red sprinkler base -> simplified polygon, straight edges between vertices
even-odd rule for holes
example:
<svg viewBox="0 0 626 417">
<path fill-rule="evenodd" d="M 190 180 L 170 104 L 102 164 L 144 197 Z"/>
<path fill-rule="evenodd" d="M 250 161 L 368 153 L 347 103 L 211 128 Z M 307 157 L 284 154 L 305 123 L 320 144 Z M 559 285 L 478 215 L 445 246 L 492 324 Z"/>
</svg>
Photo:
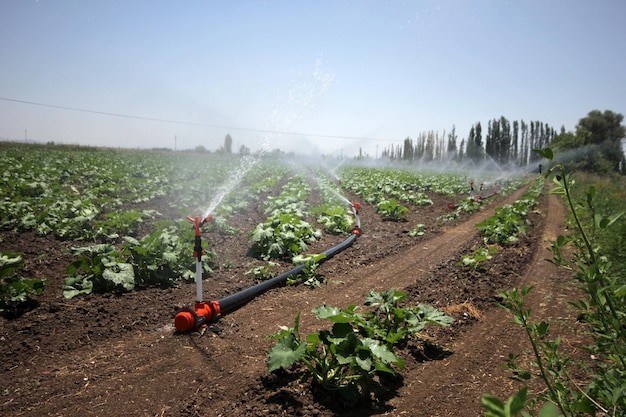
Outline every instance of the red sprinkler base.
<svg viewBox="0 0 626 417">
<path fill-rule="evenodd" d="M 197 328 L 206 326 L 209 323 L 217 321 L 220 314 L 220 304 L 216 301 L 207 302 L 196 302 L 193 309 L 188 309 L 182 310 L 175 315 L 175 327 L 178 332 L 185 332 L 193 330 Z"/>
</svg>

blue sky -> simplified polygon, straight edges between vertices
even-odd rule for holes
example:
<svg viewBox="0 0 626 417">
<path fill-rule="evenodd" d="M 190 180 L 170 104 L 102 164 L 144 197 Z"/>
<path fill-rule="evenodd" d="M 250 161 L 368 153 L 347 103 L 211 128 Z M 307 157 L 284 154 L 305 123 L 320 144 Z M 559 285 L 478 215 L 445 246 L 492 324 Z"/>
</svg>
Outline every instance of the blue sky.
<svg viewBox="0 0 626 417">
<path fill-rule="evenodd" d="M 595 108 L 626 114 L 626 2 L 619 0 L 580 1 L 576 0 L 272 1 L 105 1 L 3 0 L 0 6 L 0 138 L 51 140 L 62 143 L 123 147 L 220 148 L 227 133 L 233 137 L 233 148 L 265 149 L 353 156 L 361 148 L 373 156 L 383 148 L 426 131 L 449 132 L 454 124 L 459 138 L 467 137 L 471 125 L 504 116 L 511 120 L 540 120 L 558 129 L 573 130 L 579 119 Z M 76 111 L 24 102 L 86 110 Z M 90 111 L 129 116 L 124 118 Z"/>
</svg>

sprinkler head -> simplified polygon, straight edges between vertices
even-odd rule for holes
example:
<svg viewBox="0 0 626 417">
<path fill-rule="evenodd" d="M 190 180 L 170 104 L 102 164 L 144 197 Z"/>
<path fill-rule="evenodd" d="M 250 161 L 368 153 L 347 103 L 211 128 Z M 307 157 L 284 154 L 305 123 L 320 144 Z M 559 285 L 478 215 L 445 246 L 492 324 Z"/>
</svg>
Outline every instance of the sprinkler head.
<svg viewBox="0 0 626 417">
<path fill-rule="evenodd" d="M 356 202 L 355 203 L 351 203 L 351 207 L 352 207 L 356 210 L 357 214 L 360 209 L 360 205 L 361 207 L 360 203 Z"/>
<path fill-rule="evenodd" d="M 211 215 L 206 216 L 202 221 L 201 224 L 202 226 L 204 223 L 208 223 L 212 221 L 213 220 L 213 216 Z"/>
<path fill-rule="evenodd" d="M 448 206 L 450 210 L 454 210 L 457 206 L 456 204 L 452 203 L 451 202 Z"/>
</svg>

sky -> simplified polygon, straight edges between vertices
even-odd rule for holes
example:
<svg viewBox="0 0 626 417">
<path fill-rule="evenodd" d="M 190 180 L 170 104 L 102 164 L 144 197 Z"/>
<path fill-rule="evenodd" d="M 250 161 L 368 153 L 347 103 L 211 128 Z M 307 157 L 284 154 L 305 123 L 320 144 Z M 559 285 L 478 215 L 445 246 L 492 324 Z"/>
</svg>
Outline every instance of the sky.
<svg viewBox="0 0 626 417">
<path fill-rule="evenodd" d="M 295 153 L 353 156 L 360 151 L 378 157 L 383 149 L 424 132 L 449 132 L 454 125 L 459 141 L 467 136 L 472 125 L 480 121 L 484 132 L 488 121 L 503 116 L 510 120 L 540 121 L 572 132 L 579 120 L 595 109 L 626 114 L 626 3 L 622 0 L 532 0 L 298 1 L 248 0 L 234 1 L 2 0 L 0 10 L 0 140 L 24 140 L 111 147 L 191 149 L 201 146 L 212 151 L 222 147 L 227 134 L 231 135 L 234 153 L 243 145 L 254 151 L 278 149 Z"/>
</svg>

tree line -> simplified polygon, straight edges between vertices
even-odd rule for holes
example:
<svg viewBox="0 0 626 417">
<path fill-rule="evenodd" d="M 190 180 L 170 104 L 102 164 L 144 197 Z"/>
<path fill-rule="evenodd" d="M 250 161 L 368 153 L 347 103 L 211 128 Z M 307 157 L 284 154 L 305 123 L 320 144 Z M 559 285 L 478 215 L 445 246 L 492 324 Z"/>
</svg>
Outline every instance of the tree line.
<svg viewBox="0 0 626 417">
<path fill-rule="evenodd" d="M 626 161 L 621 141 L 626 140 L 626 128 L 622 124 L 624 115 L 607 110 L 603 111 L 593 110 L 580 119 L 573 132 L 567 132 L 562 126 L 559 133 L 551 126 L 541 121 L 510 121 L 504 116 L 488 121 L 485 133 L 480 122 L 473 124 L 467 136 L 459 140 L 455 126 L 448 132 L 443 133 L 432 131 L 420 133 L 415 140 L 408 137 L 400 144 L 393 144 L 383 148 L 381 158 L 393 161 L 399 161 L 410 164 L 437 162 L 465 164 L 469 162 L 476 165 L 486 162 L 496 163 L 501 166 L 515 166 L 523 168 L 538 165 L 542 157 L 532 150 L 550 147 L 568 158 L 568 162 L 573 169 L 581 169 L 602 174 L 615 173 L 626 174 Z M 231 154 L 233 139 L 228 133 L 224 140 L 224 145 L 214 152 L 220 154 Z M 241 155 L 250 154 L 250 149 L 242 145 L 239 151 Z M 369 158 L 359 150 L 359 154 L 355 159 Z M 277 148 L 271 155 L 283 154 Z"/>
<path fill-rule="evenodd" d="M 502 165 L 514 164 L 523 167 L 536 162 L 540 157 L 531 151 L 536 148 L 543 148 L 549 145 L 556 136 L 556 130 L 546 123 L 539 121 L 509 121 L 505 116 L 488 121 L 485 133 L 480 122 L 473 124 L 470 129 L 468 136 L 463 138 L 459 141 L 455 125 L 449 133 L 432 131 L 420 133 L 415 140 L 409 137 L 405 139 L 402 145 L 391 145 L 383 150 L 381 156 L 388 159 L 410 163 L 417 163 L 437 161 L 447 162 L 452 161 L 458 162 L 471 161 L 476 164 L 489 160 Z"/>
<path fill-rule="evenodd" d="M 619 173 L 626 175 L 626 159 L 622 142 L 626 140 L 626 128 L 623 124 L 624 115 L 608 110 L 603 111 L 593 110 L 580 119 L 573 132 L 567 131 L 562 126 L 559 132 L 546 123 L 539 121 L 510 121 L 504 116 L 488 121 L 486 131 L 483 137 L 483 128 L 480 121 L 472 125 L 467 136 L 458 141 L 455 125 L 449 133 L 432 131 L 420 133 L 415 140 L 408 136 L 401 144 L 391 145 L 383 149 L 381 156 L 386 159 L 408 163 L 449 162 L 479 164 L 486 161 L 494 162 L 502 166 L 512 166 L 525 167 L 538 164 L 541 157 L 532 150 L 551 147 L 565 158 L 572 168 L 603 174 Z"/>
</svg>

